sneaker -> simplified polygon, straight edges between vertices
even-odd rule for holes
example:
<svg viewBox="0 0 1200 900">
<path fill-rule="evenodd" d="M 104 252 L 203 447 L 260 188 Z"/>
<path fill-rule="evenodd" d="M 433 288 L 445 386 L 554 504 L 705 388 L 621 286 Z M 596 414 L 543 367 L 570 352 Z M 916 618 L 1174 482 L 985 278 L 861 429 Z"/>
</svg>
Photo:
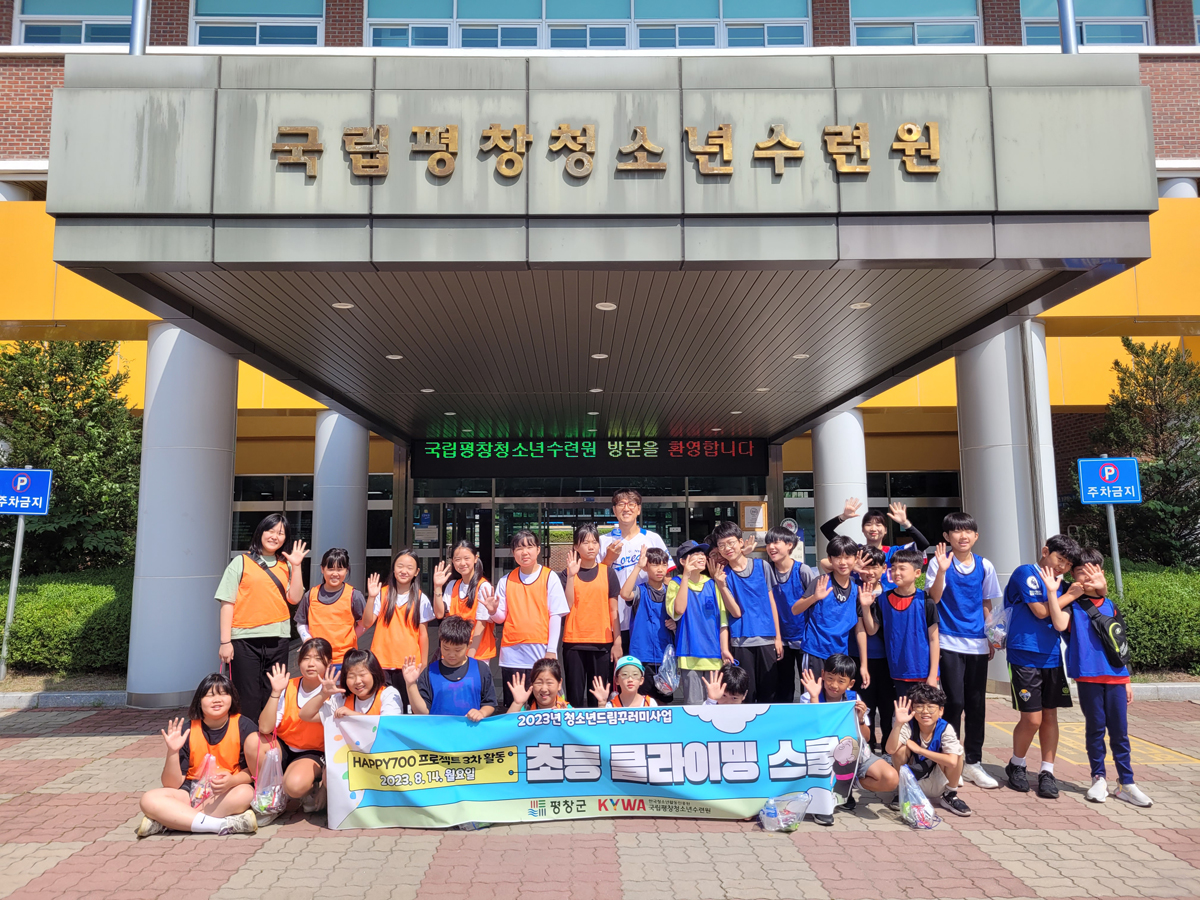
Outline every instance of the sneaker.
<svg viewBox="0 0 1200 900">
<path fill-rule="evenodd" d="M 1059 796 L 1059 790 L 1056 778 L 1052 772 L 1046 771 L 1041 771 L 1038 776 L 1038 787 L 1037 792 L 1038 796 L 1047 799 L 1057 799 Z"/>
<path fill-rule="evenodd" d="M 143 838 L 168 831 L 167 827 L 156 821 L 151 819 L 144 815 L 135 832 L 137 838 Z"/>
<path fill-rule="evenodd" d="M 258 827 L 257 819 L 253 810 L 249 810 L 239 815 L 226 816 L 219 834 L 223 835 L 234 834 L 252 834 L 256 832 Z"/>
<path fill-rule="evenodd" d="M 1132 804 L 1136 806 L 1145 808 L 1151 806 L 1153 801 L 1139 789 L 1135 783 L 1120 785 L 1114 795 L 1118 799 Z"/>
<path fill-rule="evenodd" d="M 899 792 L 898 794 L 897 792 L 887 804 L 888 808 L 894 811 L 900 811 L 901 807 Z"/>
<path fill-rule="evenodd" d="M 853 811 L 856 809 L 857 803 L 856 799 L 852 793 L 845 799 L 840 809 L 847 811 Z"/>
<path fill-rule="evenodd" d="M 1097 803 L 1102 803 L 1106 802 L 1108 794 L 1107 783 L 1105 778 L 1101 776 L 1095 776 L 1091 786 L 1088 790 L 1085 795 L 1086 800 Z"/>
<path fill-rule="evenodd" d="M 834 822 L 833 816 L 829 814 L 814 814 L 813 817 L 814 821 L 819 825 L 828 827 L 833 826 Z"/>
<path fill-rule="evenodd" d="M 991 789 L 999 787 L 999 782 L 984 769 L 981 763 L 965 764 L 964 766 L 962 776 L 965 780 L 970 782 L 983 789 Z"/>
<path fill-rule="evenodd" d="M 952 790 L 947 790 L 939 799 L 939 806 L 947 810 L 960 817 L 967 817 L 972 815 L 972 811 L 968 805 L 957 796 L 957 792 Z"/>
<path fill-rule="evenodd" d="M 1025 766 L 1017 766 L 1010 761 L 1005 767 L 1005 773 L 1007 777 L 1008 786 L 1013 790 L 1020 792 L 1030 792 L 1027 775 L 1027 770 Z"/>
<path fill-rule="evenodd" d="M 321 783 L 313 788 L 302 800 L 302 811 L 306 813 L 313 813 L 325 809 L 327 802 L 327 795 L 325 783 Z"/>
</svg>

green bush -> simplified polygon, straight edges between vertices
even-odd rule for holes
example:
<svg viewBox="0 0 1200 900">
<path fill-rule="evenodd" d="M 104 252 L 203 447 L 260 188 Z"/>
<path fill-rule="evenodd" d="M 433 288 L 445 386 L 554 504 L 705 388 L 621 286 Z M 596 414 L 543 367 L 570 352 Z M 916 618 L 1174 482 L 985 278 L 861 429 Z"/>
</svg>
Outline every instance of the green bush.
<svg viewBox="0 0 1200 900">
<path fill-rule="evenodd" d="M 9 648 L 9 665 L 15 669 L 74 673 L 94 671 L 125 672 L 129 644 L 133 577 L 132 567 L 33 576 L 20 582 Z"/>
<path fill-rule="evenodd" d="M 1119 605 L 1126 622 L 1134 671 L 1162 669 L 1191 671 L 1200 666 L 1200 570 L 1164 567 L 1156 564 L 1139 562 L 1123 565 L 1124 599 Z M 1111 571 L 1107 575 L 1112 595 L 1116 599 L 1115 583 Z"/>
</svg>

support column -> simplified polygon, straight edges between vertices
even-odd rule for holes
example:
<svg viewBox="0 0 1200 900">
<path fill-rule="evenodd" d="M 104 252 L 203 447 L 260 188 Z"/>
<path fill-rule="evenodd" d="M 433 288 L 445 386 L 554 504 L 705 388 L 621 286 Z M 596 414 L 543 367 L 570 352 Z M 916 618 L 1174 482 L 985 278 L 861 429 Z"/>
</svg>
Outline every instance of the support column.
<svg viewBox="0 0 1200 900">
<path fill-rule="evenodd" d="M 1023 328 L 1019 325 L 956 355 L 956 372 L 961 491 L 965 510 L 975 517 L 981 530 L 976 552 L 994 563 L 1002 591 L 1015 567 L 1025 562 L 1035 562 L 1046 537 L 1058 533 L 1059 523 L 1044 325 L 1034 319 Z M 990 668 L 990 676 L 1000 683 L 1009 680 L 1003 652 L 997 654 Z"/>
<path fill-rule="evenodd" d="M 862 501 L 865 514 L 867 500 L 865 439 L 862 415 L 858 410 L 851 410 L 837 415 L 813 427 L 812 434 L 815 522 L 816 533 L 814 537 L 818 560 L 825 555 L 827 542 L 820 533 L 820 524 L 841 513 L 847 498 L 856 497 Z M 844 524 L 840 531 L 860 542 L 864 541 L 860 517 Z"/>
<path fill-rule="evenodd" d="M 769 444 L 768 449 L 768 472 L 766 484 L 768 521 L 767 525 L 768 529 L 776 526 L 785 518 L 784 497 L 783 444 Z"/>
<path fill-rule="evenodd" d="M 1164 178 L 1158 181 L 1158 192 L 1160 198 L 1173 198 L 1194 199 L 1200 196 L 1196 178 L 1182 177 Z"/>
<path fill-rule="evenodd" d="M 145 708 L 186 707 L 201 677 L 218 669 L 218 610 L 214 596 L 221 575 L 231 557 L 230 544 L 237 405 L 237 359 L 166 322 L 149 325 L 136 550 L 128 672 L 128 704 Z"/>
<path fill-rule="evenodd" d="M 364 427 L 333 411 L 327 410 L 318 413 L 316 425 L 314 470 L 312 540 L 309 585 L 319 584 L 321 577 L 319 569 L 321 555 L 330 548 L 341 547 L 349 551 L 351 566 L 351 584 L 365 591 L 367 508 L 369 457 L 369 432 Z"/>
<path fill-rule="evenodd" d="M 402 548 L 411 546 L 412 510 L 413 506 L 412 483 L 409 473 L 409 446 L 402 442 L 395 442 L 393 462 L 393 507 L 392 530 L 392 553 L 396 553 Z"/>
</svg>

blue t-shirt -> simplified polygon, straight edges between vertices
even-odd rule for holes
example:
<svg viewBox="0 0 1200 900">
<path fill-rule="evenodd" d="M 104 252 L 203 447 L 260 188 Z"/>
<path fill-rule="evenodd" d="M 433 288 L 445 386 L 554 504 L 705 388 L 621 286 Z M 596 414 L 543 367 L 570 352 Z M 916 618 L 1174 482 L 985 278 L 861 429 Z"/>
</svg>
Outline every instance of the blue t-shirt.
<svg viewBox="0 0 1200 900">
<path fill-rule="evenodd" d="M 858 584 L 850 578 L 848 590 L 843 593 L 841 588 L 836 585 L 836 581 L 830 575 L 830 593 L 822 600 L 818 600 L 808 608 L 805 634 L 802 644 L 803 653 L 825 660 L 835 653 L 844 653 L 848 644 L 848 639 L 858 620 Z M 815 581 L 806 593 L 814 592 L 817 585 Z"/>
<path fill-rule="evenodd" d="M 1004 592 L 1004 609 L 1011 609 L 1007 646 L 1007 660 L 1012 665 L 1037 668 L 1057 668 L 1062 662 L 1059 631 L 1055 630 L 1049 617 L 1039 618 L 1029 608 L 1028 603 L 1048 601 L 1047 589 L 1037 566 L 1025 563 L 1015 570 L 1009 580 Z"/>
<path fill-rule="evenodd" d="M 796 614 L 792 612 L 792 606 L 802 598 L 815 575 L 814 571 L 804 563 L 794 562 L 786 580 L 780 582 L 777 570 L 773 589 L 773 593 L 779 619 L 781 636 L 785 645 L 795 645 L 795 650 L 801 647 L 807 620 L 807 611 Z"/>
<path fill-rule="evenodd" d="M 1104 678 L 1129 678 L 1128 667 L 1114 667 L 1109 661 L 1104 651 L 1099 637 L 1092 627 L 1084 605 L 1077 600 L 1066 609 L 1071 618 L 1069 629 L 1066 633 L 1066 667 L 1068 676 L 1073 679 Z M 1108 597 L 1102 599 L 1092 598 L 1102 614 L 1115 617 L 1115 606 Z"/>
</svg>

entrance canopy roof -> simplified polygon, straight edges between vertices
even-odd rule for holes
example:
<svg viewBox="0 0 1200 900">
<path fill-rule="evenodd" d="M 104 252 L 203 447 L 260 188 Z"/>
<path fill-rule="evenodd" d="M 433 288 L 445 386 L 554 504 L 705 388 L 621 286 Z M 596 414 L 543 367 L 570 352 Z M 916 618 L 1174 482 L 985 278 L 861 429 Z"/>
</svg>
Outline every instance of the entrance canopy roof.
<svg viewBox="0 0 1200 900">
<path fill-rule="evenodd" d="M 946 357 L 978 336 L 1008 327 L 1149 256 L 1148 214 L 1157 208 L 1148 91 L 1139 84 L 1137 57 L 962 54 L 824 55 L 811 52 L 778 56 L 388 56 L 70 57 L 54 103 L 48 210 L 57 217 L 55 259 L 392 438 L 570 436 L 595 428 L 607 435 L 744 435 L 780 441 Z"/>
</svg>

